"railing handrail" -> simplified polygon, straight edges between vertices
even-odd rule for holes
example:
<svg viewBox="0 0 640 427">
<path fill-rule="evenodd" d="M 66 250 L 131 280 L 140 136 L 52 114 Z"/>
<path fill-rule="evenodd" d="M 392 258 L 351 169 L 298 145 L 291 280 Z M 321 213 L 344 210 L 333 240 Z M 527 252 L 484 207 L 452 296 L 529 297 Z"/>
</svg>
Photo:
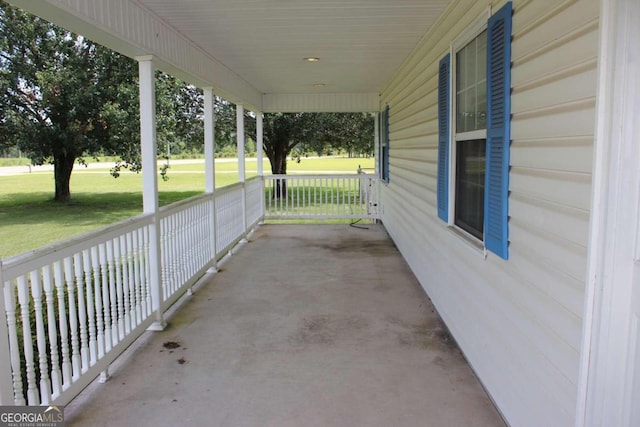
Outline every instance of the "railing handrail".
<svg viewBox="0 0 640 427">
<path fill-rule="evenodd" d="M 147 225 L 151 223 L 153 215 L 143 213 L 108 225 L 103 227 L 80 234 L 42 246 L 38 248 L 4 258 L 1 259 L 4 272 L 26 263 L 34 259 L 40 259 L 54 253 L 67 252 L 71 255 L 75 253 L 89 242 L 94 242 L 108 235 L 113 231 L 132 230 L 141 225 Z M 213 195 L 216 196 L 231 192 L 240 187 L 253 181 L 259 180 L 263 177 L 256 176 L 249 179 L 244 183 L 240 182 L 216 189 L 214 193 L 203 193 L 160 207 L 159 212 L 161 218 L 167 216 L 181 208 L 206 200 Z"/>
<path fill-rule="evenodd" d="M 142 226 L 151 224 L 153 220 L 153 214 L 142 214 L 117 222 L 101 228 L 84 233 L 17 255 L 2 259 L 2 268 L 5 276 L 15 276 L 22 269 L 29 271 L 34 263 L 39 264 L 46 263 L 52 258 L 62 258 L 75 254 L 91 244 L 98 244 L 110 239 L 114 235 L 119 235 L 125 232 L 132 231 Z"/>
<path fill-rule="evenodd" d="M 354 180 L 371 178 L 376 176 L 373 174 L 341 173 L 343 174 L 274 174 L 264 175 L 263 177 L 265 180 L 270 179 L 309 179 L 307 178 L 316 179 L 324 179 L 328 178 L 343 179 L 354 179 Z"/>
</svg>

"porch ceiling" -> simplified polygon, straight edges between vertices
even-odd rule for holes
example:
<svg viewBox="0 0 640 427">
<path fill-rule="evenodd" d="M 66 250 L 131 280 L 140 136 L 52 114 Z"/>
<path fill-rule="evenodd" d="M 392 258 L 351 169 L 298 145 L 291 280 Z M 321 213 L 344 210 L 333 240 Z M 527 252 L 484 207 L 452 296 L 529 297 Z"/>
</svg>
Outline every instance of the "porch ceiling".
<svg viewBox="0 0 640 427">
<path fill-rule="evenodd" d="M 153 54 L 162 69 L 200 86 L 211 86 L 228 99 L 262 111 L 300 108 L 345 110 L 370 107 L 415 46 L 442 14 L 452 0 L 126 0 L 49 0 L 38 2 L 27 0 L 8 0 L 18 6 L 130 56 Z M 321 61 L 312 63 L 305 61 L 305 57 L 318 57 Z"/>
<path fill-rule="evenodd" d="M 243 0 L 189 0 L 177 2 L 173 0 L 139 0 L 144 6 L 232 70 L 263 94 L 320 92 L 327 93 L 379 93 L 395 71 L 425 33 L 441 14 L 451 0 Z M 314 63 L 304 61 L 305 57 L 318 57 L 321 61 Z M 315 84 L 326 84 L 321 89 Z"/>
</svg>

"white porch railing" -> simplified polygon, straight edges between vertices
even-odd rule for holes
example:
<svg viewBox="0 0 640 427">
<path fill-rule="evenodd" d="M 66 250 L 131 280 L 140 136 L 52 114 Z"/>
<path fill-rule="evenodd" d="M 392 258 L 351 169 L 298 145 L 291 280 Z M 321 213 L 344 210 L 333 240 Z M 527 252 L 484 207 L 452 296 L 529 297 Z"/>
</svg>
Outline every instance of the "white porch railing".
<svg viewBox="0 0 640 427">
<path fill-rule="evenodd" d="M 260 221 L 263 215 L 260 202 L 244 201 L 245 196 L 256 198 L 263 189 L 262 179 L 256 178 L 249 181 L 163 207 L 157 217 L 160 228 L 161 283 L 150 283 L 150 233 L 154 215 L 142 215 L 95 232 L 25 254 L 0 261 L 0 280 L 4 291 L 0 297 L 5 316 L 0 317 L 0 332 L 6 332 L 8 345 L 0 345 L 0 404 L 65 404 L 101 373 L 105 375 L 110 363 L 152 324 L 156 307 L 164 311 L 182 295 Z M 159 287 L 160 301 L 153 301 L 153 287 Z"/>
<path fill-rule="evenodd" d="M 378 192 L 377 179 L 374 175 L 358 174 L 356 175 L 273 175 L 264 177 L 266 191 L 265 219 L 376 219 L 378 211 Z"/>
<path fill-rule="evenodd" d="M 158 215 L 145 214 L 100 230 L 25 254 L 0 261 L 0 284 L 4 285 L 0 298 L 0 308 L 4 308 L 4 315 L 0 317 L 0 336 L 7 336 L 6 342 L 0 346 L 0 405 L 66 404 L 100 374 L 105 380 L 110 363 L 157 319 L 157 312 L 162 313 L 181 296 L 210 268 L 233 248 L 260 220 L 290 218 L 315 219 L 334 218 L 377 218 L 377 180 L 369 175 L 316 176 L 272 176 L 256 178 L 161 208 Z M 155 222 L 160 230 L 159 242 L 160 266 L 153 265 L 151 246 Z M 160 268 L 160 283 L 151 282 L 152 268 Z"/>
</svg>

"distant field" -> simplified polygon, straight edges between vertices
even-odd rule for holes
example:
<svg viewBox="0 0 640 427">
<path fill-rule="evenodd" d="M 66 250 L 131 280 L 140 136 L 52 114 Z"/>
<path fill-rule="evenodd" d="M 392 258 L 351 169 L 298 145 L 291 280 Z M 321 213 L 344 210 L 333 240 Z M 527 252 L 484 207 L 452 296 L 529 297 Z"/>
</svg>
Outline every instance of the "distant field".
<svg viewBox="0 0 640 427">
<path fill-rule="evenodd" d="M 0 176 L 0 259 L 21 253 L 137 215 L 142 212 L 142 175 L 126 172 L 116 179 L 109 175 L 108 168 L 86 168 L 76 165 L 71 181 L 72 202 L 60 205 L 51 201 L 54 187 L 52 172 L 35 172 L 16 175 Z M 158 180 L 160 204 L 164 205 L 204 192 L 204 163 L 182 164 L 174 161 L 168 171 L 169 181 Z M 374 159 L 322 158 L 302 158 L 299 164 L 291 160 L 288 164 L 288 173 L 355 173 L 359 165 L 365 168 L 373 168 Z M 216 162 L 216 188 L 238 182 L 236 162 Z M 247 178 L 257 175 L 256 159 L 248 159 L 245 166 Z M 266 174 L 270 173 L 269 162 L 265 160 L 264 169 Z"/>
</svg>

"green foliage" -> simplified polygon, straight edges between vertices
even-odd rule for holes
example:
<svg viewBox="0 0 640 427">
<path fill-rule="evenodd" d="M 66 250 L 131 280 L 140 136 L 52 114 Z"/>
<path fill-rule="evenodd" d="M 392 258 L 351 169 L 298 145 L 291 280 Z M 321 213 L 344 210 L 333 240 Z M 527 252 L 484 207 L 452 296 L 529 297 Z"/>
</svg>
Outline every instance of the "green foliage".
<svg viewBox="0 0 640 427">
<path fill-rule="evenodd" d="M 287 174 L 287 157 L 298 147 L 294 155 L 298 157 L 306 153 L 315 152 L 320 156 L 327 153 L 333 149 L 345 149 L 351 158 L 353 154 L 367 154 L 373 152 L 373 142 L 374 126 L 373 117 L 365 113 L 273 113 L 265 115 L 264 124 L 264 150 L 270 161 L 272 173 L 277 174 Z"/>
<path fill-rule="evenodd" d="M 3 145 L 16 145 L 29 156 L 33 164 L 53 163 L 55 167 L 55 200 L 64 201 L 70 198 L 69 180 L 75 161 L 84 162 L 83 155 L 91 156 L 100 151 L 117 149 L 119 140 L 112 137 L 119 124 L 111 119 L 115 110 L 125 110 L 118 103 L 120 92 L 134 69 L 132 61 L 86 39 L 20 10 L 0 2 L 0 88 L 2 110 L 0 120 Z"/>
<path fill-rule="evenodd" d="M 34 16 L 0 1 L 0 149 L 16 147 L 26 154 L 35 166 L 50 162 L 55 168 L 55 200 L 68 201 L 70 197 L 70 178 L 75 162 L 82 164 L 101 155 L 118 156 L 118 160 L 111 172 L 117 178 L 124 167 L 136 172 L 141 170 L 140 153 L 138 67 L 135 61 Z M 168 75 L 158 72 L 156 80 L 157 100 L 157 140 L 161 154 L 169 146 L 168 153 L 187 151 L 202 153 L 203 136 L 202 111 L 202 91 Z"/>
</svg>

